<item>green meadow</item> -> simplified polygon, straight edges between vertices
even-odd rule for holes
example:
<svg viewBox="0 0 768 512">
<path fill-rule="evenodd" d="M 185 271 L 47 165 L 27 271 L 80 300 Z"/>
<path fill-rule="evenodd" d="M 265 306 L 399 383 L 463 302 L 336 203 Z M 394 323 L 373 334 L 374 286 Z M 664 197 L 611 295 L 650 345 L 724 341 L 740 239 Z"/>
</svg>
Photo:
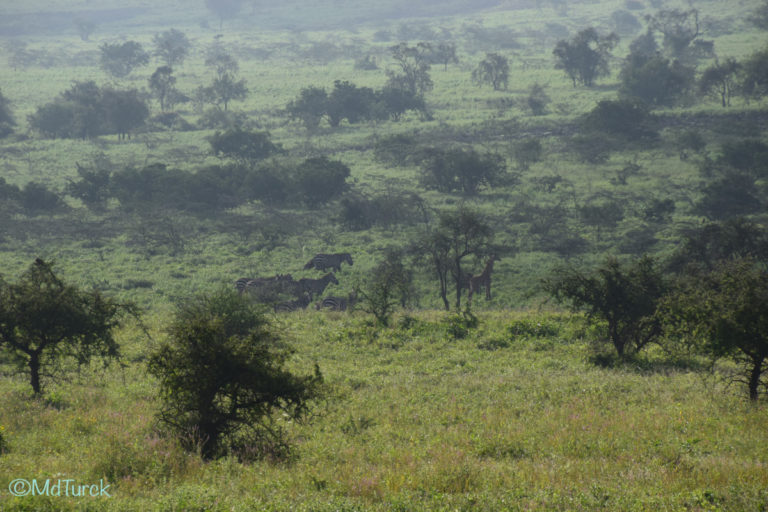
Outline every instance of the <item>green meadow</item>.
<svg viewBox="0 0 768 512">
<path fill-rule="evenodd" d="M 623 361 L 607 353 L 602 326 L 564 309 L 546 295 L 541 281 L 564 264 L 588 270 L 611 256 L 628 263 L 647 253 L 663 263 L 681 251 L 689 234 L 711 222 L 728 221 L 739 199 L 711 191 L 717 177 L 707 172 L 743 141 L 768 144 L 765 99 L 735 94 L 728 108 L 693 85 L 672 104 L 654 106 L 648 116 L 655 137 L 614 140 L 614 133 L 589 134 L 583 120 L 602 101 L 620 99 L 621 70 L 632 43 L 661 9 L 697 10 L 700 39 L 713 42 L 714 51 L 689 61 L 697 81 L 714 62 L 743 61 L 766 47 L 767 33 L 749 20 L 762 2 L 742 0 L 404 1 L 289 0 L 279 3 L 244 1 L 237 15 L 218 17 L 204 0 L 146 1 L 29 0 L 0 7 L 0 94 L 7 99 L 16 125 L 0 142 L 0 275 L 12 282 L 38 257 L 53 262 L 63 280 L 140 306 L 143 325 L 130 321 L 117 331 L 122 359 L 104 369 L 97 361 L 63 379 L 46 381 L 43 396 L 32 397 L 27 375 L 15 371 L 10 357 L 0 351 L 0 511 L 66 510 L 283 511 L 707 510 L 756 511 L 768 509 L 768 414 L 764 399 L 748 404 L 743 384 L 722 378 L 735 367 L 720 361 L 714 371 L 703 355 L 671 355 L 655 345 Z M 317 253 L 349 252 L 354 258 L 325 294 L 345 296 L 364 280 L 389 249 L 411 247 L 442 213 L 464 205 L 481 214 L 493 232 L 492 247 L 500 257 L 494 268 L 492 299 L 476 296 L 471 306 L 478 325 L 467 325 L 459 311 L 444 311 L 433 269 L 408 257 L 414 295 L 385 328 L 364 312 L 299 311 L 266 316 L 295 352 L 288 366 L 304 375 L 318 364 L 328 389 L 304 423 L 281 420 L 292 449 L 289 456 L 242 460 L 233 455 L 209 462 L 164 434 L 157 420 L 158 384 L 147 372 L 147 360 L 166 334 L 177 305 L 199 294 L 233 287 L 235 279 L 289 273 L 295 278 L 320 276 L 302 267 Z M 350 169 L 344 193 L 318 206 L 255 199 L 208 210 L 138 202 L 130 208 L 112 196 L 97 210 L 71 193 L 81 168 L 114 173 L 159 165 L 191 175 L 233 161 L 213 153 L 211 136 L 232 126 L 203 122 L 217 107 L 194 95 L 216 77 L 205 56 L 217 44 L 238 63 L 237 80 L 244 80 L 249 93 L 226 108 L 248 130 L 264 132 L 282 149 L 257 164 L 280 174 L 315 156 L 341 162 Z M 122 78 L 109 75 L 100 64 L 100 44 L 136 41 L 151 53 L 155 35 L 172 28 L 185 32 L 191 47 L 184 62 L 173 67 L 176 88 L 191 98 L 171 109 L 190 126 L 185 130 L 148 121 L 122 139 L 113 133 L 88 138 L 43 136 L 33 125 L 36 112 L 80 81 L 139 93 L 153 117 L 162 113 L 147 81 L 162 62 L 155 56 Z M 335 126 L 324 120 L 313 130 L 287 115 L 286 107 L 311 85 L 331 91 L 338 80 L 380 91 L 396 67 L 390 48 L 400 42 L 454 43 L 458 62 L 431 65 L 433 88 L 424 94 L 426 110 Z M 456 149 L 498 156 L 504 167 L 501 180 L 472 194 L 436 190 L 425 182 L 420 152 Z M 621 36 L 608 58 L 608 73 L 590 86 L 576 85 L 554 64 L 553 47 L 588 27 Z M 419 198 L 402 206 L 412 217 L 352 228 L 348 199 Z M 110 486 L 106 497 L 13 496 L 8 486 L 16 479 Z M 509 59 L 508 85 L 500 90 L 473 81 L 472 72 L 491 51 Z M 48 209 L 9 199 L 3 185 L 22 189 L 40 183 L 60 199 Z M 766 173 L 750 182 L 749 196 L 758 206 L 741 214 L 763 230 L 768 220 Z M 534 116 L 527 99 L 538 83 L 549 98 L 544 112 Z M 535 140 L 541 150 L 529 163 L 521 160 L 521 144 Z M 486 258 L 466 258 L 465 270 L 478 275 Z M 387 154 L 385 144 L 397 134 L 409 142 Z M 638 26 L 617 25 L 617 11 L 631 14 Z M 77 19 L 93 23 L 87 38 L 77 31 Z M 590 207 L 611 209 L 610 215 L 587 216 Z M 376 70 L 356 66 L 366 56 L 376 62 Z"/>
</svg>

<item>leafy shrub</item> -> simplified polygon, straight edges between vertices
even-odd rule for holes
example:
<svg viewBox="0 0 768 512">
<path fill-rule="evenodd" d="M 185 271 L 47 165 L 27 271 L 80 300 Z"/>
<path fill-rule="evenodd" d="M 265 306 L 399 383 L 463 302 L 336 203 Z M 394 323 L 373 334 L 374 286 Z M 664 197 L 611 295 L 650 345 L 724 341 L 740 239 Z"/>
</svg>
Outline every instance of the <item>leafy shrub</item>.
<svg viewBox="0 0 768 512">
<path fill-rule="evenodd" d="M 603 100 L 598 103 L 593 110 L 582 117 L 580 121 L 582 126 L 589 131 L 597 132 L 603 135 L 622 139 L 628 141 L 641 139 L 648 140 L 657 138 L 658 134 L 652 125 L 653 117 L 646 106 L 639 102 L 631 100 Z"/>
<path fill-rule="evenodd" d="M 546 93 L 543 86 L 537 83 L 536 83 L 530 87 L 529 94 L 524 102 L 533 115 L 537 116 L 546 114 L 547 110 L 547 106 L 551 103 L 551 98 Z"/>
<path fill-rule="evenodd" d="M 507 331 L 511 339 L 522 338 L 537 338 L 558 336 L 561 332 L 562 327 L 560 323 L 546 317 L 539 317 L 535 318 L 527 317 L 515 320 L 507 327 Z"/>
<path fill-rule="evenodd" d="M 50 212 L 62 206 L 62 201 L 58 194 L 49 190 L 45 185 L 33 182 L 28 182 L 21 191 L 20 196 L 20 200 L 23 208 L 29 212 Z"/>
<path fill-rule="evenodd" d="M 482 185 L 491 186 L 498 183 L 506 169 L 504 159 L 495 154 L 482 155 L 474 150 L 453 149 L 445 151 L 437 151 L 430 155 L 422 164 L 422 182 L 425 187 L 444 192 L 460 192 L 466 195 L 476 195 Z"/>
<path fill-rule="evenodd" d="M 513 145 L 513 152 L 515 160 L 519 170 L 528 170 L 531 164 L 540 161 L 541 159 L 543 149 L 540 140 L 537 138 L 529 138 L 518 142 Z"/>
<path fill-rule="evenodd" d="M 324 157 L 309 158 L 297 167 L 295 173 L 295 190 L 304 203 L 311 207 L 316 207 L 340 196 L 345 192 L 348 186 L 346 182 L 350 175 L 351 169 L 340 161 L 333 161 Z"/>
<path fill-rule="evenodd" d="M 412 165 L 418 163 L 422 156 L 418 149 L 418 143 L 415 137 L 407 134 L 396 134 L 380 138 L 376 143 L 374 147 L 374 156 L 378 161 L 388 165 L 401 166 Z"/>
<path fill-rule="evenodd" d="M 199 449 L 204 458 L 213 458 L 232 452 L 248 457 L 267 456 L 271 453 L 284 455 L 287 445 L 275 413 L 279 411 L 292 420 L 300 420 L 306 416 L 310 402 L 319 395 L 322 377 L 316 365 L 314 375 L 298 376 L 284 369 L 291 352 L 253 304 L 231 290 L 207 296 L 199 296 L 180 307 L 169 329 L 169 338 L 154 351 L 150 358 L 148 371 L 159 379 L 163 403 L 159 418 L 189 450 Z"/>
<path fill-rule="evenodd" d="M 449 335 L 455 339 L 463 339 L 468 335 L 470 330 L 478 327 L 479 323 L 479 318 L 467 310 L 459 314 L 453 314 L 446 317 L 443 321 Z"/>
<path fill-rule="evenodd" d="M 280 151 L 280 148 L 270 140 L 270 136 L 268 132 L 257 132 L 234 128 L 226 131 L 222 133 L 217 131 L 209 140 L 213 154 L 217 156 L 232 158 L 241 163 L 250 165 L 271 155 Z"/>
</svg>

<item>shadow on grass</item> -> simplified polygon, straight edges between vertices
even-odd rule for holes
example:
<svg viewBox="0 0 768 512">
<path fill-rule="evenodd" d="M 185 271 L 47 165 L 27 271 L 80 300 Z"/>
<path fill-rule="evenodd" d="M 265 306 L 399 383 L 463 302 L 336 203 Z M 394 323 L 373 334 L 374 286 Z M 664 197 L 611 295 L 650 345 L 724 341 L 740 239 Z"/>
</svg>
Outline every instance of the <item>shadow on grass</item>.
<svg viewBox="0 0 768 512">
<path fill-rule="evenodd" d="M 588 361 L 598 367 L 624 370 L 640 374 L 666 374 L 692 371 L 697 372 L 709 370 L 710 366 L 707 362 L 695 357 L 671 356 L 664 357 L 655 355 L 651 356 L 644 353 L 626 355 L 620 358 L 616 353 L 600 352 L 589 356 Z"/>
</svg>

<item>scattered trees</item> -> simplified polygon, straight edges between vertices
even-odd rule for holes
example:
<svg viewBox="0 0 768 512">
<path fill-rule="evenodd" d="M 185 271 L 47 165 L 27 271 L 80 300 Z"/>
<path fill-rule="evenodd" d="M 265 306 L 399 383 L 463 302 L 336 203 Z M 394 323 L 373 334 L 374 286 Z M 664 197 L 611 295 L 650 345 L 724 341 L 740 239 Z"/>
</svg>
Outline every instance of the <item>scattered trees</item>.
<svg viewBox="0 0 768 512">
<path fill-rule="evenodd" d="M 36 112 L 28 117 L 28 121 L 31 127 L 45 136 L 53 137 L 89 139 L 99 135 L 118 134 L 120 138 L 124 138 L 133 130 L 143 125 L 149 115 L 149 110 L 146 104 L 135 89 L 125 90 L 114 89 L 109 87 L 100 88 L 92 81 L 87 82 L 77 82 L 68 90 L 61 93 L 57 99 L 52 102 L 37 108 Z"/>
<path fill-rule="evenodd" d="M 312 86 L 302 89 L 298 97 L 285 107 L 289 116 L 302 122 L 308 130 L 315 130 L 325 118 L 331 127 L 337 127 L 345 120 L 351 124 L 371 120 L 391 118 L 396 121 L 408 110 L 424 111 L 425 107 L 423 98 L 406 90 L 387 86 L 378 92 L 366 87 L 359 87 L 347 81 L 336 80 L 330 94 L 323 88 Z"/>
<path fill-rule="evenodd" d="M 472 80 L 479 85 L 486 83 L 492 85 L 495 90 L 507 89 L 509 75 L 509 66 L 507 58 L 501 55 L 494 53 L 487 53 L 486 56 L 472 72 Z"/>
<path fill-rule="evenodd" d="M 552 51 L 556 59 L 555 69 L 562 69 L 572 81 L 575 88 L 579 84 L 586 86 L 592 86 L 596 78 L 609 75 L 608 60 L 612 49 L 618 44 L 619 38 L 614 32 L 606 36 L 600 36 L 596 29 L 590 27 L 581 31 L 571 40 L 560 40 Z"/>
<path fill-rule="evenodd" d="M 140 43 L 133 41 L 128 41 L 123 43 L 103 43 L 99 48 L 101 52 L 100 59 L 101 67 L 108 73 L 117 78 L 123 78 L 129 75 L 135 68 L 145 65 L 149 62 L 149 54 L 145 51 Z"/>
<path fill-rule="evenodd" d="M 63 362 L 71 359 L 79 365 L 87 364 L 95 357 L 101 358 L 107 363 L 119 356 L 119 347 L 113 336 L 113 330 L 120 326 L 127 314 L 136 314 L 136 309 L 130 305 L 118 303 L 100 294 L 97 290 L 85 291 L 64 282 L 53 272 L 53 265 L 38 258 L 24 273 L 16 284 L 0 280 L 0 350 L 10 354 L 18 369 L 28 372 L 31 386 L 35 395 L 39 395 L 43 389 L 43 378 L 64 369 Z"/>
<path fill-rule="evenodd" d="M 300 420 L 306 417 L 311 401 L 319 397 L 323 379 L 317 365 L 313 375 L 298 376 L 284 368 L 293 351 L 280 338 L 252 302 L 231 290 L 195 297 L 180 306 L 168 330 L 170 336 L 151 354 L 148 371 L 159 380 L 163 404 L 158 418 L 190 449 L 199 449 L 202 456 L 209 459 L 233 452 L 243 457 L 262 457 L 270 454 L 284 456 L 288 449 L 278 412 L 291 420 Z"/>
</svg>

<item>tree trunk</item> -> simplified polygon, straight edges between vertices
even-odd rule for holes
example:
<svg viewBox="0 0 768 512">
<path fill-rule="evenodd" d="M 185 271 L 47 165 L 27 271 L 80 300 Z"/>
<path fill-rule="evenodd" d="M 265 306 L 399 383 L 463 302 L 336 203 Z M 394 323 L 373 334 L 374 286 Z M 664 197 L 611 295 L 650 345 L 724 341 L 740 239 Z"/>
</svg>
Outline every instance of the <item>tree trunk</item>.
<svg viewBox="0 0 768 512">
<path fill-rule="evenodd" d="M 28 364 L 30 371 L 30 383 L 33 389 L 34 395 L 39 395 L 41 393 L 40 376 L 40 356 L 39 352 L 31 352 L 30 357 Z"/>
<path fill-rule="evenodd" d="M 757 401 L 758 397 L 758 389 L 760 378 L 762 371 L 763 358 L 753 358 L 753 366 L 751 371 L 748 386 L 749 384 L 749 396 L 751 401 Z"/>
</svg>

